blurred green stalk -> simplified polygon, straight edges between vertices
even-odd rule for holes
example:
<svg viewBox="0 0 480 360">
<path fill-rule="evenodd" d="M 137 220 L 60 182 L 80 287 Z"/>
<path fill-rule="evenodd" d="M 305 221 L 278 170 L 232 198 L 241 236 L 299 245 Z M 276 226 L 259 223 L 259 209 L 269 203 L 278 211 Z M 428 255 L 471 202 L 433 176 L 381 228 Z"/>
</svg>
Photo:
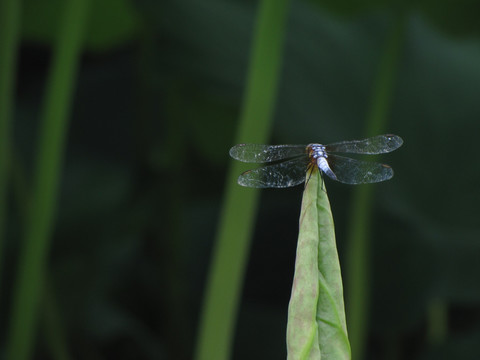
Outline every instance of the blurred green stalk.
<svg viewBox="0 0 480 360">
<path fill-rule="evenodd" d="M 430 344 L 436 346 L 444 342 L 447 337 L 448 329 L 448 310 L 447 303 L 443 300 L 439 298 L 434 298 L 429 301 L 427 309 L 427 338 Z"/>
<path fill-rule="evenodd" d="M 257 206 L 259 192 L 255 189 L 245 189 L 237 185 L 237 178 L 241 171 L 241 164 L 233 162 L 228 172 L 225 196 L 210 271 L 208 277 L 203 307 L 198 330 L 195 354 L 196 360 L 221 360 L 228 359 L 230 355 L 241 291 Z M 258 12 L 242 113 L 237 133 L 236 142 L 266 143 L 269 138 L 277 90 L 277 86 L 282 59 L 284 38 L 289 0 L 262 0 Z M 226 157 L 228 149 L 224 149 Z"/>
<path fill-rule="evenodd" d="M 66 346 L 65 332 L 62 321 L 56 301 L 51 281 L 48 277 L 44 286 L 41 304 L 42 322 L 41 327 L 44 332 L 47 345 L 50 351 L 51 358 L 55 360 L 67 360 L 70 358 Z M 12 149 L 9 169 L 12 186 L 13 199 L 20 219 L 20 223 L 26 223 L 27 216 L 27 212 L 30 202 L 30 194 L 28 194 L 28 189 L 24 167 L 20 158 L 14 155 L 18 154 Z"/>
<path fill-rule="evenodd" d="M 10 141 L 11 131 L 11 123 L 13 120 L 14 96 L 16 65 L 17 51 L 19 38 L 20 24 L 21 1 L 17 0 L 1 0 L 0 3 L 0 281 L 3 274 L 3 262 L 4 238 L 6 234 L 6 223 L 7 190 L 11 145 Z"/>
<path fill-rule="evenodd" d="M 47 85 L 37 155 L 32 195 L 32 201 L 28 216 L 18 267 L 17 278 L 13 296 L 11 318 L 7 341 L 7 359 L 25 360 L 31 357 L 38 314 L 38 307 L 43 288 L 46 271 L 45 267 L 54 226 L 55 210 L 59 185 L 60 169 L 64 153 L 67 124 L 73 96 L 74 84 L 77 71 L 84 27 L 89 0 L 69 0 L 63 3 L 65 6 L 57 43 L 54 52 L 52 66 Z"/>
<path fill-rule="evenodd" d="M 348 239 L 348 247 L 346 257 L 346 308 L 348 328 L 353 359 L 364 359 L 368 330 L 369 305 L 370 251 L 370 243 L 372 215 L 373 193 L 374 185 L 365 185 L 354 188 Z M 399 57 L 404 33 L 405 15 L 398 15 L 386 40 L 386 46 L 382 57 L 373 91 L 370 113 L 367 118 L 366 131 L 366 136 L 372 136 L 381 134 L 386 130 L 387 116 L 393 98 L 394 82 L 397 74 Z"/>
</svg>

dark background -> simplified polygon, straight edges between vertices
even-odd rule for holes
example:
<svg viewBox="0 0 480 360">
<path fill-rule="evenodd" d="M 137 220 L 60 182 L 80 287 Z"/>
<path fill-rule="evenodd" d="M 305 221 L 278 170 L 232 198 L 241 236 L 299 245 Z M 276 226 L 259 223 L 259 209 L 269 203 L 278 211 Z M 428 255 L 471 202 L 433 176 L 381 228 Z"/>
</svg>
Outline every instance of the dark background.
<svg viewBox="0 0 480 360">
<path fill-rule="evenodd" d="M 54 236 L 49 257 L 48 283 L 55 295 L 56 308 L 69 353 L 75 359 L 191 359 L 204 287 L 220 212 L 227 166 L 241 107 L 257 2 L 236 0 L 105 0 L 92 2 L 70 120 Z M 367 359 L 480 359 L 480 189 L 479 137 L 480 125 L 480 9 L 467 2 L 425 2 L 401 6 L 406 18 L 386 132 L 403 136 L 404 147 L 382 159 L 395 169 L 394 179 L 376 186 L 372 221 L 371 291 Z M 391 27 L 400 9 L 394 4 L 293 0 L 289 12 L 285 48 L 271 143 L 326 143 L 363 137 L 375 80 Z M 286 357 L 285 336 L 287 309 L 292 279 L 302 186 L 292 189 L 263 191 L 240 308 L 233 351 L 235 359 L 278 359 Z M 42 102 L 62 1 L 24 1 L 15 108 L 12 179 L 2 292 L 2 339 L 6 333 L 18 251 L 21 246 L 22 211 L 14 193 L 28 194 Z M 344 258 L 353 187 L 327 181 L 341 262 Z M 430 315 L 438 302 L 447 319 L 447 334 L 434 344 L 429 337 Z M 36 338 L 35 359 L 51 359 L 44 319 L 41 314 Z"/>
</svg>

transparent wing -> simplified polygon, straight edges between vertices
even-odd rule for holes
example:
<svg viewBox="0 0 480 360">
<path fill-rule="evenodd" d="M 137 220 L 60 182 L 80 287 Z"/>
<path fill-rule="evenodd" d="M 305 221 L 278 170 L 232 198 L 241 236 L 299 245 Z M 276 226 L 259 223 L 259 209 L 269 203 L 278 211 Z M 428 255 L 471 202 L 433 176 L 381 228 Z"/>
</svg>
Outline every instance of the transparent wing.
<svg viewBox="0 0 480 360">
<path fill-rule="evenodd" d="M 281 163 L 270 165 L 247 171 L 241 174 L 238 179 L 238 184 L 248 187 L 261 188 L 284 188 L 298 185 L 305 181 L 306 173 L 308 162 L 308 157 L 303 157 L 299 158 L 293 159 Z"/>
<path fill-rule="evenodd" d="M 362 154 L 376 154 L 387 153 L 395 150 L 403 144 L 403 140 L 399 136 L 390 134 L 381 135 L 361 140 L 346 141 L 330 144 L 326 146 L 326 151 L 329 152 L 353 153 Z"/>
<path fill-rule="evenodd" d="M 328 162 L 331 169 L 335 175 L 337 180 L 343 183 L 350 184 L 376 183 L 387 180 L 393 177 L 393 169 L 388 165 L 372 162 L 361 161 L 336 155 L 328 155 Z"/>
<path fill-rule="evenodd" d="M 272 162 L 303 155 L 306 155 L 306 145 L 272 145 L 250 144 L 238 144 L 230 149 L 230 156 L 235 159 L 243 162 L 256 163 Z"/>
</svg>

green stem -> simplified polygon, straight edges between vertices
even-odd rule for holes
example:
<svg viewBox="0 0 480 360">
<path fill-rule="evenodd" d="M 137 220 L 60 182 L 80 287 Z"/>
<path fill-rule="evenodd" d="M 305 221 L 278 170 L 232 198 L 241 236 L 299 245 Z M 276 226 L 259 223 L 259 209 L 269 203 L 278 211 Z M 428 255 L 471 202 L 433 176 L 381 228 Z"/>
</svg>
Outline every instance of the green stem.
<svg viewBox="0 0 480 360">
<path fill-rule="evenodd" d="M 236 180 L 241 171 L 241 164 L 233 163 L 229 170 L 227 178 L 226 192 L 210 270 L 198 332 L 195 359 L 200 360 L 213 360 L 229 358 L 237 313 L 252 231 L 257 206 L 258 190 L 242 188 L 236 184 Z M 269 137 L 282 57 L 284 37 L 289 0 L 261 0 L 251 55 L 247 84 L 242 114 L 237 133 L 237 142 L 266 142 Z"/>
<path fill-rule="evenodd" d="M 431 345 L 438 345 L 445 341 L 447 337 L 448 327 L 448 313 L 447 304 L 443 300 L 438 298 L 434 298 L 429 302 L 427 310 L 428 318 L 428 323 L 427 336 L 428 340 Z"/>
<path fill-rule="evenodd" d="M 53 231 L 60 170 L 64 152 L 67 125 L 69 116 L 82 41 L 82 36 L 89 0 L 70 0 L 64 3 L 65 7 L 58 39 L 53 58 L 53 62 L 47 85 L 42 120 L 42 126 L 39 140 L 33 186 L 32 201 L 26 226 L 24 243 L 21 250 L 12 304 L 12 314 L 7 343 L 7 359 L 25 360 L 31 357 L 38 312 L 38 305 L 43 289 L 46 263 Z"/>
<path fill-rule="evenodd" d="M 360 360 L 364 357 L 365 347 L 368 332 L 369 296 L 369 276 L 370 250 L 371 216 L 373 200 L 373 185 L 357 186 L 354 191 L 349 229 L 346 265 L 347 282 L 346 293 L 347 320 L 353 357 Z M 393 97 L 394 82 L 398 68 L 398 63 L 404 32 L 405 19 L 402 13 L 397 18 L 387 39 L 385 50 L 382 57 L 375 85 L 373 90 L 370 114 L 367 118 L 366 130 L 367 136 L 379 135 L 385 131 L 387 120 L 387 116 Z"/>
<path fill-rule="evenodd" d="M 47 277 L 45 288 L 43 292 L 41 306 L 42 310 L 42 330 L 45 329 L 46 341 L 51 353 L 51 358 L 57 360 L 67 360 L 69 357 L 66 345 L 65 333 L 59 311 L 59 307 L 56 305 L 55 296 L 51 282 Z M 30 202 L 30 194 L 28 194 L 28 188 L 23 163 L 18 154 L 12 148 L 11 164 L 10 168 L 11 176 L 13 199 L 22 224 L 26 223 L 27 216 L 27 212 Z"/>
<path fill-rule="evenodd" d="M 8 172 L 10 156 L 10 151 L 11 123 L 13 119 L 14 93 L 16 66 L 17 50 L 19 38 L 20 22 L 21 1 L 17 0 L 2 0 L 0 3 L 0 111 L 0 280 L 3 272 L 3 257 L 5 229 L 7 223 L 6 216 Z"/>
</svg>

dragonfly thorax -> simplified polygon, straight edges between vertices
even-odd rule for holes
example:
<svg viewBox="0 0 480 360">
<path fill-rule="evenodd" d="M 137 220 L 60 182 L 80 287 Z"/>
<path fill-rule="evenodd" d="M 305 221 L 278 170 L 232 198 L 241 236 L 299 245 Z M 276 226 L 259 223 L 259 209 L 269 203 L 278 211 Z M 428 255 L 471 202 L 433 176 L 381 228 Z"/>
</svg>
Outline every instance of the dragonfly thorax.
<svg viewBox="0 0 480 360">
<path fill-rule="evenodd" d="M 315 160 L 316 159 L 321 158 L 321 157 L 326 158 L 327 156 L 325 149 L 325 146 L 320 144 L 310 144 L 309 146 L 312 150 L 312 154 L 311 154 Z"/>
</svg>

